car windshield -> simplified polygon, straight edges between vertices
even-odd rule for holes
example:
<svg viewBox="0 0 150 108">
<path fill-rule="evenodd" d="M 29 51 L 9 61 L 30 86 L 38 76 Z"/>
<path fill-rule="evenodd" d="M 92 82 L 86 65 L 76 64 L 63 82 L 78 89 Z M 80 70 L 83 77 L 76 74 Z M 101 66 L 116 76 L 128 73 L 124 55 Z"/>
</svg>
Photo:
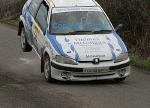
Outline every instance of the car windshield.
<svg viewBox="0 0 150 108">
<path fill-rule="evenodd" d="M 52 14 L 50 30 L 51 32 L 51 34 L 58 34 L 63 35 L 63 34 L 67 35 L 72 35 L 90 33 L 94 33 L 111 32 L 113 30 L 111 25 L 106 17 L 103 12 L 99 11 L 73 11 L 69 12 L 65 12 L 55 13 Z"/>
</svg>

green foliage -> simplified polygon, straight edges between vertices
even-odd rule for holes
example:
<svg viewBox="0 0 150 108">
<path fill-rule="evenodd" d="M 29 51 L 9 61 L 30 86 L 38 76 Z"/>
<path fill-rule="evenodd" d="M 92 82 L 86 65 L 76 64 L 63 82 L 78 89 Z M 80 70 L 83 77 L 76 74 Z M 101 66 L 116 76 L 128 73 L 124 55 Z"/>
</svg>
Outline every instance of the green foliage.
<svg viewBox="0 0 150 108">
<path fill-rule="evenodd" d="M 3 23 L 14 26 L 14 27 L 18 27 L 19 23 L 19 20 L 17 19 L 9 19 L 1 21 Z"/>
<path fill-rule="evenodd" d="M 143 69 L 150 70 L 150 59 L 144 59 L 136 55 L 132 55 L 130 56 L 132 65 Z"/>
<path fill-rule="evenodd" d="M 122 31 L 120 32 L 122 37 L 125 41 L 128 46 L 130 52 L 135 53 L 144 58 L 146 58 L 150 56 L 150 35 L 149 37 L 150 29 L 150 0 L 111 0 L 111 3 L 110 0 L 97 0 L 100 4 L 105 10 L 108 15 L 112 21 L 113 25 L 115 26 L 121 23 L 124 24 L 124 27 Z"/>
<path fill-rule="evenodd" d="M 23 4 L 23 0 L 0 0 L 0 19 L 5 18 L 7 18 L 11 16 L 11 17 L 14 16 L 19 16 L 21 13 L 22 8 Z"/>
</svg>

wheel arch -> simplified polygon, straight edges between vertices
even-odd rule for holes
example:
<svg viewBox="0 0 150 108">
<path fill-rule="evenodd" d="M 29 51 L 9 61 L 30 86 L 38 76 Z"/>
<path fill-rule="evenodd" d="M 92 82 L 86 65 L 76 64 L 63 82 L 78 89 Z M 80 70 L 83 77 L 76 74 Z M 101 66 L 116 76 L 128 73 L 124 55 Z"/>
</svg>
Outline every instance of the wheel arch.
<svg viewBox="0 0 150 108">
<path fill-rule="evenodd" d="M 21 14 L 19 23 L 18 28 L 18 36 L 21 36 L 23 26 L 25 29 L 25 21 L 22 15 Z"/>
<path fill-rule="evenodd" d="M 47 47 L 43 52 L 42 56 L 41 57 L 41 73 L 45 72 L 44 71 L 44 60 L 46 56 L 50 56 L 48 57 L 51 58 L 49 51 L 48 52 Z"/>
</svg>

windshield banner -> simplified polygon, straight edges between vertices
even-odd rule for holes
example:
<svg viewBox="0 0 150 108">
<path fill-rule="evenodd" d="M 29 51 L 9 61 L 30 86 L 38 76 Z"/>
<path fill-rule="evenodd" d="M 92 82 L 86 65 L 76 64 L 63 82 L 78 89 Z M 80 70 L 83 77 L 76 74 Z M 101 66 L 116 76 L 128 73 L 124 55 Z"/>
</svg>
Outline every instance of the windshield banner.
<svg viewBox="0 0 150 108">
<path fill-rule="evenodd" d="M 58 13 L 65 12 L 78 11 L 98 11 L 102 12 L 102 10 L 98 7 L 68 7 L 66 8 L 55 8 L 53 9 L 53 13 Z"/>
</svg>

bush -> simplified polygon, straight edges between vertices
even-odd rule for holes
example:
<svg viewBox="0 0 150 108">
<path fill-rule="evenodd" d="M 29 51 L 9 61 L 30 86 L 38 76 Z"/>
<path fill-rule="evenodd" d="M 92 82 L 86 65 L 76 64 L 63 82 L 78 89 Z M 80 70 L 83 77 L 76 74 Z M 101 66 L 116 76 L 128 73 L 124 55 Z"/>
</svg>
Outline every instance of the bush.
<svg viewBox="0 0 150 108">
<path fill-rule="evenodd" d="M 11 16 L 15 16 L 14 17 L 19 15 L 21 12 L 23 4 L 22 2 L 24 1 L 21 0 L 1 0 L 0 7 L 0 18 L 6 18 Z"/>
<path fill-rule="evenodd" d="M 122 34 L 122 38 L 125 40 L 130 52 L 135 53 L 145 58 L 150 57 L 150 35 L 149 37 L 150 29 L 150 11 L 149 13 L 150 7 L 150 0 L 111 0 L 111 3 L 110 0 L 97 0 L 105 10 L 112 21 L 113 25 L 115 26 L 118 24 L 122 23 L 124 24 L 124 28 L 121 34 Z M 128 32 L 130 33 L 126 34 L 128 30 Z"/>
</svg>

